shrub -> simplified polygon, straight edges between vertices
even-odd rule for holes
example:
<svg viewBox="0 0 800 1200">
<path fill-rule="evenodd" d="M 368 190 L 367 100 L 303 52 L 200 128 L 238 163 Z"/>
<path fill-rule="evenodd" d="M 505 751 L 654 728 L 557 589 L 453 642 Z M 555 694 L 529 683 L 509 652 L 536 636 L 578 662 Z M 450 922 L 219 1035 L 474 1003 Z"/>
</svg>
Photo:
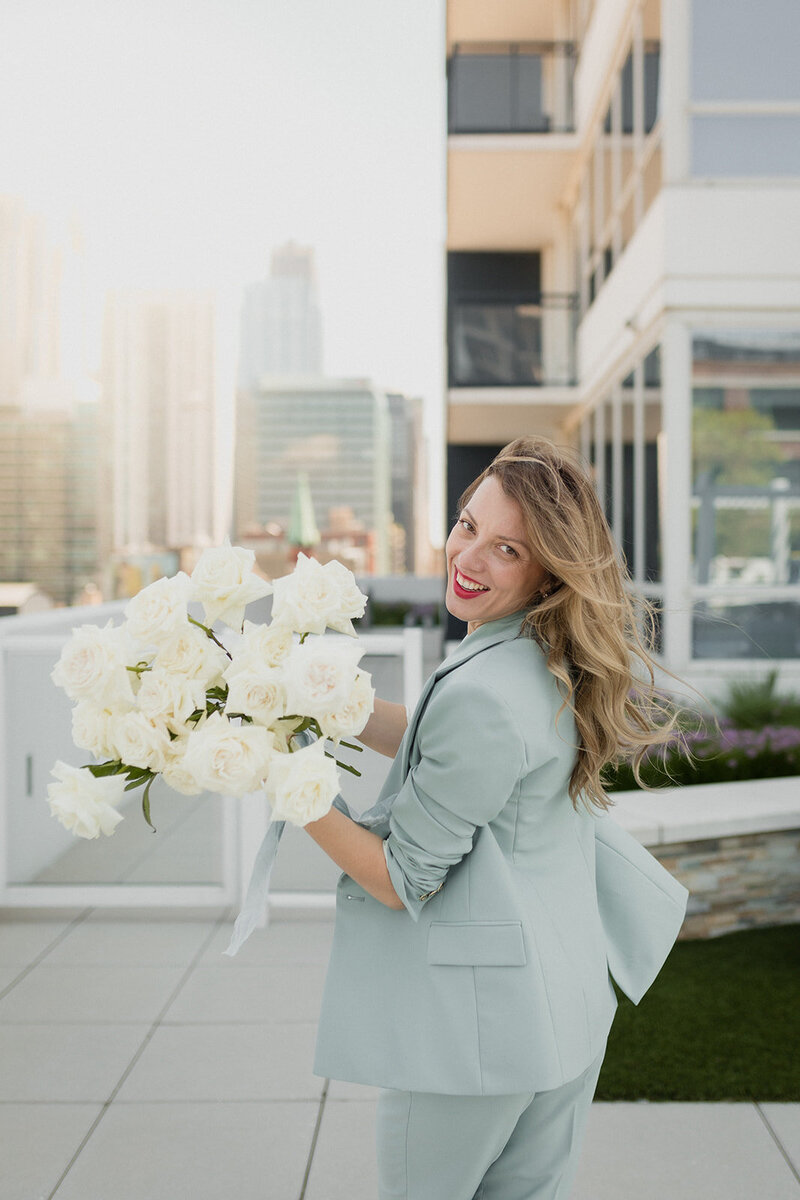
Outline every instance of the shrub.
<svg viewBox="0 0 800 1200">
<path fill-rule="evenodd" d="M 788 726 L 793 725 L 800 726 L 800 699 L 795 695 L 775 695 L 777 671 L 773 668 L 763 680 L 755 681 L 735 682 L 730 685 L 728 695 L 721 705 L 721 711 L 738 729 L 758 729 L 772 725 Z"/>
</svg>

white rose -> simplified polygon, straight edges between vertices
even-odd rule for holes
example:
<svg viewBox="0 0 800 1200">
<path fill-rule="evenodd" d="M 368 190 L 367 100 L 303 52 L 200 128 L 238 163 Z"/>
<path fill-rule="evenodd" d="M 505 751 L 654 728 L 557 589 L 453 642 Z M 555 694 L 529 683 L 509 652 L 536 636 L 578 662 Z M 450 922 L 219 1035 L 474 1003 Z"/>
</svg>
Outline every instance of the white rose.
<svg viewBox="0 0 800 1200">
<path fill-rule="evenodd" d="M 100 761 L 115 757 L 111 733 L 112 710 L 95 704 L 90 700 L 81 700 L 72 711 L 72 738 L 75 745 L 89 751 Z"/>
<path fill-rule="evenodd" d="M 186 627 L 188 620 L 187 607 L 191 586 L 190 578 L 182 571 L 171 578 L 161 578 L 143 589 L 129 601 L 124 610 L 128 629 L 132 637 L 148 645 L 159 646 Z"/>
<path fill-rule="evenodd" d="M 95 777 L 88 768 L 76 768 L 58 760 L 51 772 L 57 780 L 48 785 L 48 797 L 51 813 L 69 830 L 77 836 L 93 839 L 101 834 L 112 835 L 116 826 L 124 817 L 115 809 L 123 798 L 126 781 L 124 776 Z"/>
<path fill-rule="evenodd" d="M 185 755 L 190 743 L 190 734 L 179 737 L 171 741 L 168 754 L 161 773 L 162 778 L 169 787 L 180 794 L 194 796 L 201 794 L 204 789 L 198 782 L 194 775 L 185 763 Z"/>
<path fill-rule="evenodd" d="M 280 666 L 292 647 L 293 641 L 292 632 L 289 627 L 274 624 L 266 625 L 245 621 L 242 634 L 232 652 L 232 660 L 226 671 L 226 679 L 230 679 L 239 670 L 251 670 L 254 666 L 274 668 Z"/>
<path fill-rule="evenodd" d="M 355 736 L 361 733 L 366 725 L 373 710 L 375 693 L 371 685 L 371 675 L 367 672 L 358 669 L 349 697 L 342 707 L 320 719 L 320 723 L 324 736 L 334 739 Z"/>
<path fill-rule="evenodd" d="M 220 714 L 212 714 L 198 730 L 189 734 L 189 744 L 183 759 L 184 767 L 203 789 L 231 796 L 240 797 L 263 786 L 268 773 L 274 740 L 271 732 L 259 725 L 235 725 Z"/>
<path fill-rule="evenodd" d="M 207 624 L 212 625 L 214 621 L 220 620 L 231 628 L 241 630 L 246 604 L 272 593 L 272 585 L 251 572 L 256 558 L 252 551 L 239 547 L 232 547 L 227 537 L 221 547 L 205 550 L 201 555 L 192 573 L 192 598 L 203 603 Z"/>
<path fill-rule="evenodd" d="M 205 711 L 206 703 L 206 687 L 203 679 L 169 674 L 162 668 L 155 668 L 143 674 L 140 687 L 136 697 L 138 709 L 152 720 L 166 725 L 168 729 L 175 733 L 181 732 L 188 717 L 198 710 Z"/>
<path fill-rule="evenodd" d="M 351 693 L 357 670 L 357 663 L 364 651 L 356 645 L 325 638 L 294 646 L 287 659 L 284 673 L 286 692 L 287 713 L 304 715 L 321 718 L 337 711 L 347 703 Z"/>
<path fill-rule="evenodd" d="M 116 757 L 125 765 L 148 769 L 156 772 L 160 771 L 168 757 L 170 742 L 169 734 L 166 726 L 163 722 L 154 720 L 139 711 L 131 711 L 111 719 L 110 733 Z"/>
<path fill-rule="evenodd" d="M 278 669 L 261 668 L 250 670 L 239 670 L 229 680 L 229 690 L 225 707 L 228 714 L 247 714 L 258 724 L 268 727 L 286 713 L 286 696 L 282 674 Z"/>
<path fill-rule="evenodd" d="M 126 667 L 135 665 L 136 650 L 123 625 L 115 628 L 110 620 L 104 628 L 86 624 L 72 631 L 71 640 L 65 645 L 50 678 L 74 700 L 90 699 L 95 703 L 110 707 L 132 705 L 134 697 L 132 681 L 133 675 Z"/>
<path fill-rule="evenodd" d="M 322 634 L 328 627 L 355 636 L 350 618 L 362 615 L 367 599 L 357 588 L 352 573 L 335 560 L 325 565 L 300 553 L 294 571 L 290 574 L 274 581 L 272 617 L 276 624 L 284 625 L 299 633 Z"/>
<path fill-rule="evenodd" d="M 353 636 L 357 636 L 351 620 L 363 616 L 368 598 L 357 586 L 353 573 L 337 560 L 332 560 L 325 564 L 323 569 L 329 579 L 333 581 L 338 591 L 337 611 L 329 617 L 327 623 L 330 629 Z"/>
<path fill-rule="evenodd" d="M 267 782 L 267 791 L 272 811 L 273 820 L 284 820 L 300 826 L 321 818 L 329 811 L 338 792 L 338 775 L 334 761 L 325 755 L 323 742 L 317 742 L 309 746 L 289 754 L 277 754 L 273 756 Z"/>
<path fill-rule="evenodd" d="M 230 661 L 224 650 L 213 641 L 199 628 L 187 624 L 183 630 L 173 635 L 165 644 L 160 647 L 153 661 L 153 667 L 161 673 L 201 680 L 207 689 L 219 682 Z"/>
</svg>

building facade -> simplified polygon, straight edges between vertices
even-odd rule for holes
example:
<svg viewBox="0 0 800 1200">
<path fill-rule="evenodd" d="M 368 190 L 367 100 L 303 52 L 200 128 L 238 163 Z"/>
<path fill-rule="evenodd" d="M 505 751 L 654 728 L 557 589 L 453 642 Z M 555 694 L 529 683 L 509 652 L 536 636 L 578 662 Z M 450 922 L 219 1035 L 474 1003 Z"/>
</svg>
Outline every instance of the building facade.
<svg viewBox="0 0 800 1200">
<path fill-rule="evenodd" d="M 102 516 L 103 557 L 110 574 L 104 590 L 109 597 L 131 594 L 158 576 L 190 564 L 197 552 L 221 540 L 219 475 L 216 449 L 217 393 L 215 357 L 215 305 L 212 297 L 201 292 L 110 292 L 104 322 L 102 388 L 103 442 L 107 448 L 105 493 L 108 498 Z"/>
<path fill-rule="evenodd" d="M 800 81 L 791 52 L 800 34 L 800 9 L 789 0 L 737 6 L 718 0 L 511 0 L 490 7 L 474 0 L 448 0 L 448 504 L 500 446 L 515 436 L 532 431 L 579 447 L 593 466 L 597 487 L 634 582 L 660 611 L 660 651 L 665 664 L 701 686 L 715 687 L 733 674 L 763 674 L 765 659 L 774 660 L 793 687 L 800 678 L 800 240 Z"/>
<path fill-rule="evenodd" d="M 270 274 L 266 279 L 249 284 L 245 289 L 241 313 L 239 363 L 239 386 L 244 389 L 258 385 L 264 376 L 299 374 L 318 375 L 322 373 L 322 319 L 318 296 L 313 248 L 291 242 L 274 250 L 271 257 Z"/>
<path fill-rule="evenodd" d="M 331 553 L 360 574 L 387 574 L 390 564 L 391 486 L 389 443 L 389 408 L 386 394 L 365 380 L 291 377 L 283 380 L 275 376 L 238 395 L 235 482 L 235 530 L 237 539 L 250 539 L 272 526 L 289 529 L 292 502 L 297 490 L 298 476 L 305 474 L 321 539 Z"/>
<path fill-rule="evenodd" d="M 75 409 L 27 413 L 18 406 L 0 407 L 0 582 L 33 583 L 58 605 L 77 604 L 98 586 L 100 569 L 97 530 L 97 513 L 100 502 L 100 482 L 97 405 L 77 405 Z"/>
</svg>

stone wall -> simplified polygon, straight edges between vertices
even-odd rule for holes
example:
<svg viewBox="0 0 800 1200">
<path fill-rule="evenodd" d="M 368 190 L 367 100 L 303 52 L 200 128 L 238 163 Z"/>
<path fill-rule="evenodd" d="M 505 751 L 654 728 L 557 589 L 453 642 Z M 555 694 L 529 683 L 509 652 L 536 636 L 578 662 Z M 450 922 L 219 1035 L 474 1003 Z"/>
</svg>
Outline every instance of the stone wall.
<svg viewBox="0 0 800 1200">
<path fill-rule="evenodd" d="M 753 927 L 793 923 L 800 923 L 800 827 L 791 830 L 768 831 L 669 843 L 650 847 L 652 853 L 690 890 L 686 919 L 680 934 L 681 939 L 704 938 Z"/>
</svg>

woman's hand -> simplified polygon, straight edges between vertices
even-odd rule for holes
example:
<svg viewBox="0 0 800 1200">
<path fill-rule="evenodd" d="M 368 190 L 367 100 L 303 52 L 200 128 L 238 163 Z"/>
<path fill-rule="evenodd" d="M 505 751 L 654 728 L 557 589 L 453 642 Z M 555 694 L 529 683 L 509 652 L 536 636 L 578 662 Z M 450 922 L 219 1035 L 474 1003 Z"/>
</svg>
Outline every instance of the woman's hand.
<svg viewBox="0 0 800 1200">
<path fill-rule="evenodd" d="M 406 709 L 403 705 L 385 701 L 376 698 L 373 712 L 362 733 L 358 736 L 358 740 L 371 749 L 386 756 L 393 758 L 396 754 L 407 725 Z"/>
<path fill-rule="evenodd" d="M 391 881 L 383 849 L 383 840 L 376 834 L 355 822 L 336 808 L 332 808 L 325 816 L 304 826 L 305 830 L 340 868 L 376 899 L 390 908 L 397 910 L 404 909 L 404 904 L 397 894 Z"/>
</svg>

